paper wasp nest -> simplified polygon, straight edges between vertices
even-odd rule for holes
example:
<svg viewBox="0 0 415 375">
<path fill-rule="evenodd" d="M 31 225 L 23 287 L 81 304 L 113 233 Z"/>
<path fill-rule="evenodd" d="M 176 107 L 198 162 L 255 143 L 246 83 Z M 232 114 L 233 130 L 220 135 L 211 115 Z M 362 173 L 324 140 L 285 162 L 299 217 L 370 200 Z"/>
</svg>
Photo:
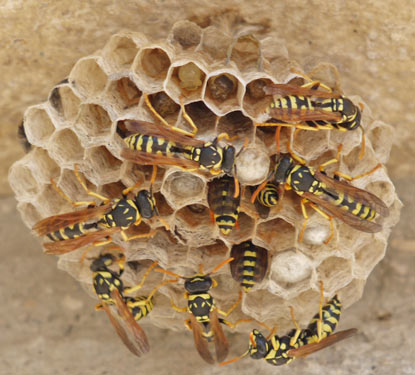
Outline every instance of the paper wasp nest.
<svg viewBox="0 0 415 375">
<path fill-rule="evenodd" d="M 144 266 L 157 259 L 162 267 L 186 276 L 196 273 L 201 263 L 207 272 L 229 256 L 232 245 L 249 239 L 269 251 L 269 269 L 264 281 L 244 296 L 242 304 L 228 317 L 232 321 L 249 316 L 272 325 L 278 322 L 280 333 L 291 328 L 288 306 L 293 305 L 298 319 L 303 325 L 317 312 L 319 299 L 318 280 L 323 280 L 327 297 L 338 293 L 346 307 L 360 298 L 367 278 L 374 267 L 383 258 L 391 226 L 398 221 L 400 203 L 385 168 L 353 182 L 355 186 L 366 189 L 378 196 L 391 208 L 380 233 L 368 234 L 355 230 L 335 219 L 335 238 L 327 245 L 322 244 L 328 235 L 328 222 L 309 208 L 310 218 L 302 244 L 297 241 L 303 222 L 299 197 L 287 191 L 281 205 L 272 208 L 267 219 L 260 218 L 250 200 L 249 186 L 259 184 L 267 177 L 276 153 L 273 127 L 266 131 L 255 128 L 254 121 L 264 121 L 261 114 L 271 98 L 264 95 L 263 86 L 270 82 L 285 83 L 296 77 L 291 68 L 301 69 L 288 58 L 285 48 L 276 35 L 260 35 L 257 40 L 248 35 L 236 38 L 212 26 L 203 29 L 187 20 L 175 24 L 166 40 L 154 40 L 140 33 L 124 32 L 113 36 L 103 49 L 78 61 L 67 78 L 53 88 L 46 102 L 28 108 L 24 117 L 26 135 L 33 148 L 28 154 L 11 167 L 9 179 L 18 201 L 18 207 L 26 224 L 31 227 L 41 218 L 75 210 L 51 187 L 50 178 L 54 179 L 64 192 L 74 200 L 86 200 L 87 196 L 73 174 L 74 164 L 78 164 L 83 177 L 90 189 L 111 197 L 119 197 L 123 188 L 133 185 L 142 177 L 147 181 L 140 188 L 148 188 L 152 168 L 132 164 L 121 159 L 120 152 L 125 145 L 116 130 L 118 120 L 133 119 L 157 122 L 144 103 L 143 93 L 148 94 L 154 107 L 170 124 L 189 129 L 179 105 L 182 96 L 187 112 L 199 128 L 197 137 L 207 141 L 227 131 L 238 151 L 247 138 L 250 143 L 237 158 L 238 176 L 244 188 L 238 227 L 225 237 L 211 221 L 207 200 L 207 183 L 215 177 L 205 173 L 187 172 L 174 167 L 159 168 L 154 190 L 160 214 L 171 226 L 167 232 L 155 217 L 128 232 L 145 232 L 157 227 L 158 233 L 151 239 L 126 242 L 117 237 L 116 242 L 124 248 L 130 265 L 123 276 L 126 286 L 140 281 Z M 281 136 L 282 151 L 286 153 L 286 141 L 290 139 L 297 154 L 306 159 L 309 165 L 316 166 L 334 157 L 339 143 L 343 144 L 340 164 L 328 167 L 329 172 L 337 169 L 353 176 L 369 170 L 379 162 L 386 163 L 389 157 L 393 131 L 391 127 L 374 119 L 365 105 L 362 122 L 366 138 L 366 150 L 362 160 L 358 159 L 361 146 L 361 132 L 317 131 L 301 131 L 294 140 L 292 129 L 283 129 Z M 165 328 L 183 328 L 184 315 L 171 310 L 169 298 L 173 297 L 177 305 L 185 306 L 183 283 L 162 288 L 156 296 L 154 310 L 146 320 Z M 220 285 L 211 291 L 220 308 L 225 311 L 238 298 L 239 284 L 233 280 L 227 265 L 214 276 Z M 58 265 L 86 285 L 92 294 L 89 262 L 80 265 L 81 249 L 60 257 Z M 339 81 L 335 67 L 321 63 L 311 72 L 312 76 L 339 90 Z M 145 295 L 164 275 L 152 272 L 143 289 Z M 249 333 L 249 328 L 243 324 L 236 329 Z M 96 255 L 103 250 L 96 248 L 88 257 Z M 362 99 L 350 96 L 355 103 L 361 103 Z"/>
</svg>

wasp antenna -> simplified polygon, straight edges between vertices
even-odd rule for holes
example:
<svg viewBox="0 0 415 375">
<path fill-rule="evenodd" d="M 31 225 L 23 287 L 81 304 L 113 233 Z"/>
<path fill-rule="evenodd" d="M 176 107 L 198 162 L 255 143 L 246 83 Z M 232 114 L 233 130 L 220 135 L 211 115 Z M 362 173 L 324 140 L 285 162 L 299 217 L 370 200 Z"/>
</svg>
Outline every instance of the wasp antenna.
<svg viewBox="0 0 415 375">
<path fill-rule="evenodd" d="M 222 262 L 211 271 L 210 271 L 208 275 L 215 273 L 221 268 L 228 263 L 232 262 L 235 259 L 232 257 L 227 259 Z"/>
</svg>

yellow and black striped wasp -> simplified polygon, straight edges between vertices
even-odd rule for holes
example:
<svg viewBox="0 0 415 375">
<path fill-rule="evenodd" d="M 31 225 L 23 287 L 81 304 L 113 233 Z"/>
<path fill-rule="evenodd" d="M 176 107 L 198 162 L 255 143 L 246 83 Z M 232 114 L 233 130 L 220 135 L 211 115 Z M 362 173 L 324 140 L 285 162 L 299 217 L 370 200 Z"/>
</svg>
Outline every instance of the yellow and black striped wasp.
<svg viewBox="0 0 415 375">
<path fill-rule="evenodd" d="M 226 357 L 229 350 L 229 345 L 220 323 L 233 327 L 242 322 L 251 320 L 242 320 L 232 323 L 222 318 L 219 318 L 218 314 L 227 317 L 238 305 L 243 297 L 241 293 L 239 298 L 231 307 L 227 312 L 221 310 L 217 307 L 214 299 L 209 293 L 210 289 L 217 286 L 217 282 L 209 276 L 216 272 L 225 265 L 234 259 L 230 258 L 222 262 L 206 275 L 200 266 L 200 273 L 189 277 L 185 277 L 160 268 L 154 270 L 167 274 L 176 278 L 185 280 L 184 287 L 186 291 L 185 296 L 188 302 L 187 306 L 182 308 L 177 306 L 171 301 L 172 307 L 179 312 L 188 312 L 189 318 L 185 323 L 186 327 L 194 332 L 193 333 L 196 348 L 202 358 L 208 363 L 212 364 L 216 362 L 209 351 L 208 342 L 214 341 L 217 362 L 222 362 Z"/>
<path fill-rule="evenodd" d="M 342 131 L 350 131 L 360 128 L 362 132 L 362 149 L 360 157 L 363 158 L 364 148 L 364 140 L 363 129 L 361 126 L 361 109 L 357 106 L 349 99 L 339 94 L 333 93 L 331 89 L 327 86 L 318 81 L 314 81 L 305 75 L 298 73 L 310 82 L 300 86 L 289 83 L 287 84 L 272 84 L 265 87 L 264 90 L 266 94 L 275 96 L 270 105 L 265 109 L 265 113 L 278 122 L 261 123 L 257 123 L 256 126 L 277 126 L 277 152 L 279 152 L 279 138 L 281 127 L 293 127 L 297 129 L 312 130 L 312 131 L 336 129 Z M 324 88 L 326 91 L 319 90 L 320 87 Z"/>
<path fill-rule="evenodd" d="M 45 253 L 57 255 L 73 251 L 84 246 L 92 244 L 100 246 L 111 242 L 111 234 L 120 233 L 124 241 L 128 241 L 139 238 L 151 237 L 155 232 L 134 235 L 129 237 L 124 231 L 133 225 L 138 226 L 143 218 L 148 219 L 158 214 L 154 197 L 151 191 L 141 190 L 131 199 L 127 196 L 129 192 L 141 184 L 141 182 L 123 191 L 123 197 L 119 199 L 110 199 L 89 190 L 79 174 L 77 166 L 75 165 L 74 172 L 77 179 L 88 195 L 102 200 L 102 205 L 96 206 L 96 201 L 80 202 L 75 202 L 63 193 L 53 180 L 51 180 L 52 185 L 62 197 L 70 202 L 75 207 L 86 205 L 88 208 L 45 218 L 34 225 L 33 230 L 38 236 L 48 236 L 52 242 L 44 243 Z M 156 169 L 154 169 L 152 181 L 155 179 Z"/>
<path fill-rule="evenodd" d="M 301 329 L 295 319 L 293 308 L 290 306 L 291 316 L 294 324 L 296 328 L 292 330 L 286 335 L 280 337 L 275 334 L 275 327 L 267 338 L 258 330 L 254 329 L 250 334 L 250 340 L 248 349 L 244 354 L 229 361 L 219 364 L 222 366 L 234 363 L 249 354 L 252 359 L 265 359 L 270 365 L 278 366 L 288 364 L 297 358 L 304 357 L 332 345 L 353 335 L 358 331 L 354 328 L 334 333 L 334 331 L 339 321 L 341 312 L 341 304 L 339 298 L 335 296 L 323 306 L 324 302 L 323 289 L 323 284 L 321 281 L 320 286 L 321 293 L 319 313 L 315 315 L 306 329 Z"/>
<path fill-rule="evenodd" d="M 258 213 L 261 218 L 267 218 L 269 215 L 270 209 L 278 205 L 280 198 L 279 187 L 272 182 L 268 181 L 263 188 L 259 189 L 254 198 L 253 204 L 254 204 Z M 251 198 L 258 188 L 259 187 L 250 186 L 251 194 Z"/>
<path fill-rule="evenodd" d="M 241 198 L 240 194 L 235 195 L 236 186 L 233 178 L 226 175 L 212 180 L 208 185 L 208 203 L 213 216 L 213 220 L 218 226 L 223 235 L 227 235 L 230 233 L 237 223 L 240 209 L 240 202 Z"/>
<path fill-rule="evenodd" d="M 230 263 L 230 268 L 233 279 L 239 282 L 244 292 L 249 292 L 255 285 L 263 280 L 266 274 L 268 267 L 268 251 L 262 247 L 256 246 L 250 241 L 245 241 L 232 247 L 231 256 L 234 259 Z"/>
<path fill-rule="evenodd" d="M 121 156 L 125 159 L 138 164 L 147 165 L 169 165 L 191 170 L 204 170 L 209 172 L 214 175 L 225 173 L 234 177 L 236 186 L 235 195 L 239 193 L 239 184 L 236 178 L 235 167 L 236 150 L 234 146 L 228 145 L 222 147 L 217 144 L 223 139 L 230 140 L 228 134 L 224 133 L 219 134 L 212 142 L 205 142 L 194 137 L 197 131 L 197 128 L 192 119 L 186 113 L 182 102 L 183 117 L 190 123 L 194 130 L 192 133 L 183 130 L 169 125 L 153 108 L 147 96 L 145 96 L 147 105 L 154 114 L 163 124 L 158 124 L 144 121 L 128 120 L 124 120 L 118 125 L 123 125 L 127 129 L 128 135 L 123 138 L 128 147 L 122 150 Z"/>
<path fill-rule="evenodd" d="M 340 172 L 335 172 L 335 179 L 325 175 L 324 169 L 327 165 L 337 162 L 338 158 L 333 159 L 321 165 L 318 171 L 306 165 L 305 161 L 296 156 L 287 154 L 282 154 L 277 162 L 271 177 L 271 182 L 278 186 L 279 196 L 282 200 L 284 190 L 292 190 L 302 197 L 301 206 L 302 212 L 305 219 L 300 235 L 299 240 L 301 242 L 306 228 L 308 217 L 305 205 L 307 203 L 330 222 L 330 237 L 324 242 L 327 243 L 332 239 L 334 232 L 332 218 L 336 217 L 353 228 L 368 233 L 381 232 L 382 225 L 374 221 L 380 217 L 384 218 L 389 215 L 389 210 L 383 201 L 373 194 L 355 187 L 345 181 L 341 181 L 337 178 L 342 177 L 350 182 L 356 179 L 369 175 L 381 167 L 380 163 L 370 171 L 353 178 Z M 266 180 L 251 197 L 252 202 L 256 199 L 257 193 L 266 185 Z"/>
<path fill-rule="evenodd" d="M 134 293 L 141 289 L 150 272 L 158 265 L 158 262 L 153 262 L 151 266 L 147 269 L 140 283 L 134 287 L 128 288 L 124 286 L 121 277 L 124 270 L 124 264 L 125 260 L 124 256 L 118 259 L 111 253 L 104 253 L 92 261 L 90 268 L 92 272 L 93 286 L 95 293 L 102 302 L 96 306 L 96 310 L 104 310 L 107 314 L 110 321 L 119 336 L 130 352 L 137 356 L 141 356 L 149 351 L 149 345 L 147 337 L 143 329 L 136 322 L 149 314 L 153 308 L 153 297 L 157 290 L 166 284 L 176 282 L 176 280 L 167 280 L 157 285 L 148 296 L 131 297 L 125 295 Z M 118 272 L 109 269 L 114 264 L 118 264 Z M 115 306 L 116 313 L 113 312 L 112 306 Z"/>
</svg>

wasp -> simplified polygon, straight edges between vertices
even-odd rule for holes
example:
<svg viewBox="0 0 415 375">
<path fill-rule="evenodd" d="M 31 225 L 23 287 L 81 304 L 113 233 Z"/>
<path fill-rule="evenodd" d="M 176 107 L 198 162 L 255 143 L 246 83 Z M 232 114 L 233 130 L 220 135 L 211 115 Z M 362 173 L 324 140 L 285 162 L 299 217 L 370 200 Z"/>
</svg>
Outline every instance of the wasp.
<svg viewBox="0 0 415 375">
<path fill-rule="evenodd" d="M 360 128 L 362 132 L 362 150 L 359 158 L 363 158 L 365 140 L 361 123 L 361 109 L 353 103 L 350 99 L 335 93 L 327 86 L 317 81 L 313 81 L 305 75 L 299 74 L 303 76 L 309 82 L 301 86 L 290 84 L 274 84 L 268 85 L 264 88 L 265 94 L 277 96 L 265 110 L 265 113 L 279 122 L 259 123 L 255 126 L 277 126 L 277 150 L 279 153 L 279 135 L 282 127 L 293 127 L 297 129 L 313 130 L 315 131 L 336 129 L 342 131 L 351 131 Z M 328 91 L 318 90 L 319 86 Z"/>
<path fill-rule="evenodd" d="M 135 163 L 146 165 L 171 165 L 190 170 L 205 170 L 214 175 L 222 173 L 233 175 L 235 180 L 236 189 L 235 194 L 239 193 L 239 185 L 236 178 L 235 165 L 236 154 L 235 147 L 231 145 L 227 145 L 222 147 L 217 144 L 223 139 L 230 140 L 228 133 L 221 133 L 211 142 L 205 142 L 194 137 L 197 131 L 197 127 L 185 111 L 183 103 L 181 103 L 183 115 L 194 129 L 192 133 L 186 131 L 169 125 L 155 110 L 152 106 L 147 96 L 145 96 L 146 104 L 163 124 L 161 125 L 145 121 L 125 120 L 123 122 L 130 134 L 123 139 L 129 148 L 122 149 L 121 156 L 125 159 Z"/>
<path fill-rule="evenodd" d="M 290 307 L 291 315 L 293 321 L 296 328 L 292 330 L 286 335 L 280 337 L 274 334 L 275 328 L 271 332 L 267 339 L 259 330 L 255 329 L 250 333 L 250 341 L 248 349 L 245 353 L 235 359 L 219 364 L 222 366 L 235 362 L 249 354 L 252 359 L 263 359 L 272 365 L 278 366 L 290 363 L 297 358 L 304 357 L 308 355 L 332 345 L 353 335 L 358 331 L 354 328 L 338 332 L 339 333 L 333 333 L 339 321 L 341 310 L 341 303 L 337 296 L 335 296 L 323 306 L 324 301 L 323 290 L 323 282 L 320 283 L 321 296 L 319 313 L 316 314 L 306 329 L 302 330 L 299 326 L 295 319 L 292 306 Z"/>
<path fill-rule="evenodd" d="M 301 204 L 302 213 L 305 219 L 300 235 L 299 240 L 301 242 L 306 228 L 308 217 L 305 204 L 309 203 L 311 207 L 324 217 L 329 220 L 331 233 L 325 243 L 329 243 L 334 234 L 332 218 L 336 217 L 353 228 L 364 232 L 371 233 L 379 232 L 382 228 L 381 224 L 374 222 L 379 217 L 385 217 L 389 216 L 389 210 L 383 201 L 373 194 L 353 186 L 347 182 L 338 180 L 342 177 L 350 182 L 370 174 L 381 167 L 380 163 L 369 172 L 353 177 L 344 174 L 340 172 L 335 172 L 335 178 L 328 177 L 324 171 L 324 167 L 338 161 L 338 156 L 321 165 L 319 170 L 306 166 L 304 160 L 287 154 L 282 154 L 274 169 L 271 180 L 278 188 L 281 199 L 285 190 L 292 190 L 302 197 Z M 251 200 L 255 200 L 257 191 L 261 190 L 262 184 L 252 196 Z"/>
<path fill-rule="evenodd" d="M 225 176 L 215 179 L 208 184 L 208 202 L 214 221 L 218 226 L 223 235 L 227 235 L 231 232 L 237 222 L 240 209 L 240 197 L 239 193 L 235 198 L 235 183 L 233 178 L 225 175 Z"/>
<path fill-rule="evenodd" d="M 230 268 L 232 276 L 238 283 L 239 281 L 244 292 L 249 292 L 256 284 L 261 282 L 264 278 L 268 268 L 268 251 L 261 247 L 256 246 L 250 241 L 246 241 L 232 247 L 231 253 L 231 257 L 235 259 L 230 263 Z"/>
<path fill-rule="evenodd" d="M 76 207 L 86 205 L 84 209 L 45 218 L 34 225 L 33 230 L 39 236 L 47 236 L 53 241 L 44 244 L 45 252 L 49 254 L 63 254 L 93 243 L 96 246 L 101 246 L 112 241 L 110 236 L 119 231 L 124 241 L 128 241 L 139 238 L 151 237 L 155 232 L 135 235 L 128 237 L 124 231 L 133 225 L 139 225 L 143 218 L 148 219 L 158 214 L 154 197 L 151 191 L 141 190 L 131 199 L 127 196 L 130 191 L 141 184 L 141 182 L 123 191 L 123 197 L 119 199 L 110 199 L 89 190 L 79 174 L 77 165 L 75 165 L 74 173 L 79 182 L 88 195 L 101 199 L 103 204 L 96 206 L 96 201 L 82 202 L 74 202 L 51 180 L 52 185 L 62 197 Z M 156 169 L 154 169 L 152 180 L 155 179 Z"/>
<path fill-rule="evenodd" d="M 217 362 L 222 362 L 226 357 L 229 350 L 229 345 L 220 324 L 224 324 L 233 328 L 242 321 L 251 321 L 249 320 L 240 320 L 234 323 L 218 317 L 218 313 L 226 318 L 238 305 L 243 297 L 241 293 L 238 299 L 227 312 L 221 310 L 217 307 L 214 299 L 209 293 L 210 289 L 217 286 L 217 282 L 210 276 L 216 272 L 225 265 L 234 259 L 230 258 L 222 262 L 207 274 L 203 273 L 201 265 L 199 273 L 190 277 L 185 277 L 160 268 L 154 270 L 167 274 L 176 278 L 185 280 L 184 287 L 186 291 L 185 296 L 188 302 L 186 307 L 180 308 L 171 301 L 173 309 L 179 312 L 188 312 L 189 318 L 185 323 L 186 327 L 193 332 L 194 339 L 196 348 L 201 357 L 208 363 L 213 364 L 215 361 L 210 352 L 208 346 L 208 342 L 214 341 Z"/>
<path fill-rule="evenodd" d="M 130 352 L 137 356 L 141 356 L 149 351 L 149 345 L 147 337 L 144 331 L 136 322 L 145 317 L 152 311 L 153 305 L 153 297 L 157 290 L 168 283 L 176 282 L 176 280 L 168 280 L 161 283 L 155 287 L 147 297 L 142 296 L 136 297 L 125 296 L 139 290 L 143 285 L 148 275 L 159 263 L 155 262 L 148 268 L 139 284 L 130 288 L 124 287 L 121 277 L 124 270 L 124 257 L 117 260 L 111 253 L 101 255 L 91 262 L 90 268 L 92 272 L 93 286 L 95 293 L 102 302 L 96 306 L 96 310 L 104 310 L 107 314 L 111 323 L 114 327 L 117 333 Z M 118 272 L 113 271 L 109 267 L 115 263 L 119 266 Z M 117 312 L 115 315 L 110 307 L 115 305 Z"/>
</svg>

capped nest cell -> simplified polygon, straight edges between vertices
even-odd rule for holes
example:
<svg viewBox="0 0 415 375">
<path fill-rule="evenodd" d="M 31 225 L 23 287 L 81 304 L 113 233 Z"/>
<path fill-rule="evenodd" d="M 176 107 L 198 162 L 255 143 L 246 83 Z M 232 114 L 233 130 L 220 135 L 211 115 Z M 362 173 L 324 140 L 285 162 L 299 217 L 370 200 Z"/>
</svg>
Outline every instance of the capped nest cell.
<svg viewBox="0 0 415 375">
<path fill-rule="evenodd" d="M 271 83 L 286 83 L 294 79 L 301 80 L 291 69 L 294 65 L 283 48 L 270 48 L 261 42 L 279 38 L 272 34 L 244 38 L 239 41 L 213 26 L 203 29 L 189 21 L 180 21 L 163 42 L 137 32 L 127 32 L 114 35 L 103 49 L 78 61 L 67 79 L 52 89 L 48 101 L 26 109 L 23 128 L 33 149 L 10 168 L 9 181 L 15 193 L 23 220 L 30 229 L 41 218 L 75 210 L 52 188 L 51 179 L 73 200 L 90 200 L 72 172 L 76 164 L 84 181 L 92 191 L 113 197 L 125 188 L 141 180 L 140 188 L 149 188 L 152 169 L 147 166 L 134 165 L 120 157 L 125 145 L 116 126 L 125 119 L 159 122 L 145 104 L 144 95 L 148 96 L 154 108 L 171 125 L 189 130 L 180 102 L 199 129 L 198 137 L 209 142 L 221 133 L 226 132 L 235 146 L 237 175 L 241 183 L 241 202 L 238 222 L 229 235 L 224 235 L 211 219 L 207 186 L 213 179 L 221 177 L 198 171 L 185 171 L 174 166 L 160 167 L 153 188 L 161 217 L 168 225 L 167 230 L 156 217 L 126 231 L 128 235 L 158 230 L 153 237 L 125 242 L 117 234 L 112 237 L 125 250 L 127 265 L 123 280 L 126 286 L 138 282 L 146 265 L 155 260 L 165 269 L 187 276 L 198 273 L 200 263 L 207 272 L 230 256 L 232 246 L 248 241 L 269 251 L 268 270 L 263 280 L 244 296 L 241 304 L 229 317 L 230 321 L 252 318 L 264 321 L 269 325 L 278 324 L 281 334 L 292 328 L 288 306 L 301 306 L 298 318 L 301 324 L 307 324 L 318 309 L 318 281 L 323 280 L 327 298 L 337 293 L 346 307 L 360 298 L 363 284 L 377 263 L 383 258 L 391 228 L 397 222 L 401 205 L 384 167 L 363 178 L 353 181 L 353 185 L 376 194 L 391 209 L 379 233 L 365 233 L 354 229 L 339 220 L 334 220 L 334 238 L 325 245 L 329 232 L 329 222 L 309 208 L 310 218 L 302 242 L 299 236 L 304 221 L 300 207 L 300 197 L 288 190 L 278 206 L 270 208 L 266 215 L 259 215 L 250 199 L 250 188 L 264 182 L 275 163 L 276 154 L 275 127 L 255 127 L 256 122 L 268 121 L 263 110 L 271 102 L 263 88 Z M 281 152 L 287 152 L 286 141 L 291 140 L 294 152 L 315 168 L 336 155 L 339 144 L 344 144 L 339 162 L 327 168 L 329 174 L 336 169 L 353 176 L 363 173 L 388 160 L 392 142 L 391 127 L 372 118 L 368 109 L 362 111 L 362 125 L 366 138 L 366 150 L 360 161 L 361 132 L 319 131 L 302 131 L 295 135 L 292 128 L 283 128 L 281 135 Z M 182 327 L 186 317 L 170 309 L 170 298 L 183 307 L 183 284 L 179 283 L 162 287 L 156 295 L 154 310 L 145 321 L 163 328 Z M 218 287 L 211 291 L 219 307 L 225 311 L 238 297 L 240 289 L 226 265 L 217 273 Z M 60 256 L 58 265 L 84 284 L 92 284 L 89 262 L 79 262 L 82 249 Z M 318 72 L 318 79 L 338 89 L 332 77 L 337 75 L 335 68 L 327 64 L 321 64 L 313 71 Z M 148 279 L 144 291 L 148 290 L 168 275 L 155 274 Z M 248 334 L 249 328 L 241 323 L 236 330 Z M 88 258 L 98 255 L 101 249 L 97 248 L 88 254 Z M 222 53 L 233 44 L 235 50 Z M 357 104 L 361 99 L 348 96 Z"/>
</svg>

